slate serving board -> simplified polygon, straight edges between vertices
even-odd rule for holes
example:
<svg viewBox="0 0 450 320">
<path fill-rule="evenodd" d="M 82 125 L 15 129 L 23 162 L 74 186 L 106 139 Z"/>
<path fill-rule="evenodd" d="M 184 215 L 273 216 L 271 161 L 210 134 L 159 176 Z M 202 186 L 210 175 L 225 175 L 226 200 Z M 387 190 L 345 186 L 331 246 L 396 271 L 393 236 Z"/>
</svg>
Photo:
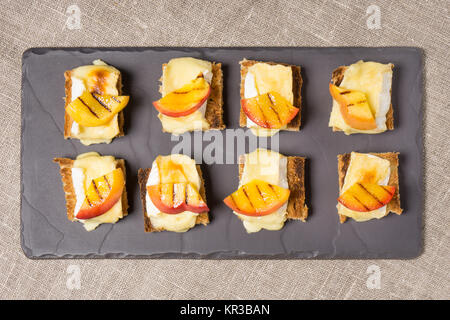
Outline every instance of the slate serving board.
<svg viewBox="0 0 450 320">
<path fill-rule="evenodd" d="M 273 48 L 36 48 L 27 50 L 23 55 L 21 164 L 21 244 L 26 257 L 33 258 L 270 258 L 286 259 L 299 258 L 414 258 L 422 252 L 422 227 L 423 195 L 422 170 L 422 50 L 415 48 Z M 280 132 L 280 152 L 285 155 L 299 155 L 307 158 L 306 174 L 307 204 L 310 209 L 310 216 L 306 223 L 290 220 L 281 231 L 263 231 L 248 235 L 240 222 L 222 202 L 223 198 L 235 190 L 238 184 L 238 164 L 202 164 L 212 221 L 207 227 L 199 226 L 183 234 L 167 232 L 149 234 L 144 232 L 142 209 L 137 181 L 137 169 L 151 166 L 153 159 L 160 154 L 169 154 L 177 141 L 173 141 L 170 134 L 161 132 L 161 126 L 151 102 L 160 98 L 158 91 L 158 80 L 161 75 L 161 64 L 179 56 L 190 56 L 223 63 L 225 121 L 228 129 L 238 129 L 240 71 L 238 62 L 244 58 L 293 64 L 302 66 L 304 107 L 301 132 Z M 125 136 L 114 140 L 108 145 L 83 146 L 76 140 L 63 140 L 64 102 L 64 71 L 88 63 L 100 58 L 122 71 L 125 94 L 131 95 L 131 102 L 125 110 Z M 112 155 L 126 160 L 128 197 L 130 202 L 129 215 L 114 225 L 105 224 L 90 232 L 86 232 L 80 223 L 68 222 L 58 166 L 51 161 L 55 157 L 74 157 L 87 151 L 97 151 L 103 155 Z M 346 136 L 340 132 L 335 133 L 327 126 L 331 107 L 331 100 L 328 89 L 331 73 L 336 67 L 353 63 L 360 59 L 395 63 L 392 92 L 392 102 L 394 106 L 395 130 L 377 135 L 358 135 Z M 383 219 L 360 223 L 350 220 L 341 226 L 336 211 L 336 199 L 338 195 L 337 154 L 351 151 L 368 152 L 400 151 L 400 165 L 399 169 L 401 201 L 404 212 L 400 217 L 392 213 Z"/>
</svg>

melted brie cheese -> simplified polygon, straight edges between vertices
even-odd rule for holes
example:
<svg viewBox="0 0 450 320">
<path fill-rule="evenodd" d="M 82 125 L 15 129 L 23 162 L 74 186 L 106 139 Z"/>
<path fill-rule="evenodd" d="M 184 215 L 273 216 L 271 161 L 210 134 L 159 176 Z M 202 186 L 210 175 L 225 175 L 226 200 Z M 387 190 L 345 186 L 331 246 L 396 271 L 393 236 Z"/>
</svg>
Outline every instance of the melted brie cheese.
<svg viewBox="0 0 450 320">
<path fill-rule="evenodd" d="M 178 58 L 172 59 L 168 62 L 163 71 L 162 91 L 162 95 L 164 96 L 173 91 L 179 89 L 193 80 L 201 73 L 203 74 L 207 72 L 212 73 L 212 66 L 211 62 L 193 58 L 189 57 Z"/>
<path fill-rule="evenodd" d="M 120 71 L 113 67 L 105 64 L 102 60 L 95 60 L 92 65 L 83 66 L 73 69 L 71 79 L 72 83 L 71 92 L 71 100 L 73 101 L 87 90 L 91 92 L 102 94 L 118 95 L 117 83 L 120 75 Z M 71 133 L 72 137 L 80 139 L 80 142 L 85 145 L 97 143 L 110 143 L 114 137 L 120 133 L 118 121 L 118 114 L 108 124 L 95 127 L 88 127 L 82 126 L 74 121 L 71 128 Z"/>
<path fill-rule="evenodd" d="M 152 226 L 158 229 L 162 229 L 175 232 L 185 232 L 195 226 L 198 214 L 190 211 L 186 211 L 176 214 L 169 214 L 161 212 L 152 202 L 148 192 L 146 192 L 146 207 L 147 215 L 151 222 Z M 178 154 L 174 154 L 158 158 L 164 167 L 164 162 L 171 161 L 181 166 L 185 177 L 190 182 L 199 190 L 201 186 L 201 180 L 196 167 L 195 161 L 185 155 Z M 171 183 L 184 182 L 182 181 L 173 181 L 161 171 L 155 158 L 146 185 L 146 186 L 157 185 L 161 183 Z"/>
<path fill-rule="evenodd" d="M 350 65 L 344 73 L 344 77 L 339 87 L 363 92 L 367 96 L 369 104 L 375 117 L 377 128 L 370 130 L 360 130 L 350 127 L 344 120 L 340 111 L 339 105 L 333 98 L 333 104 L 329 122 L 329 127 L 336 127 L 344 131 L 345 134 L 360 133 L 376 134 L 387 130 L 386 123 L 386 115 L 390 107 L 391 101 L 392 70 L 393 64 L 383 64 L 375 62 L 364 62 L 361 60 L 354 64 Z"/>
<path fill-rule="evenodd" d="M 188 57 L 171 59 L 163 69 L 163 73 L 161 90 L 162 96 L 179 89 L 193 80 L 197 78 L 199 74 L 202 74 L 206 81 L 211 84 L 213 74 L 212 73 L 212 66 L 211 62 Z M 171 117 L 159 113 L 158 117 L 162 123 L 163 131 L 178 135 L 189 131 L 202 130 L 208 130 L 210 126 L 205 117 L 207 102 L 206 100 L 203 105 L 197 110 L 191 114 L 181 117 Z"/>
<path fill-rule="evenodd" d="M 344 181 L 344 184 L 341 191 L 341 194 L 356 183 L 371 183 L 383 185 L 388 185 L 390 174 L 390 163 L 388 160 L 372 155 L 353 152 L 351 154 L 351 158 Z M 338 213 L 352 218 L 355 220 L 360 222 L 370 220 L 375 218 L 379 219 L 387 215 L 386 206 L 369 212 L 360 212 L 351 210 L 338 203 L 337 207 L 338 209 Z"/>
<path fill-rule="evenodd" d="M 186 116 L 178 117 L 172 117 L 164 115 L 159 112 L 158 117 L 162 124 L 163 131 L 171 133 L 175 135 L 180 135 L 186 132 L 193 131 L 197 131 L 208 130 L 210 127 L 209 123 L 206 120 L 205 116 L 207 100 L 199 109 L 190 114 Z"/>
<path fill-rule="evenodd" d="M 287 178 L 287 158 L 277 152 L 264 149 L 257 149 L 253 152 L 245 155 L 244 167 L 239 187 L 256 179 L 262 180 L 267 182 L 287 189 L 289 188 Z M 248 216 L 234 212 L 243 222 L 245 228 L 248 233 L 257 232 L 262 229 L 273 230 L 279 230 L 283 227 L 287 217 L 287 201 L 279 210 L 267 215 L 258 217 Z"/>
<path fill-rule="evenodd" d="M 121 197 L 118 202 L 109 210 L 102 215 L 89 219 L 77 219 L 76 216 L 84 201 L 85 197 L 85 191 L 89 186 L 92 180 L 109 173 L 117 168 L 117 162 L 113 156 L 101 156 L 95 152 L 87 152 L 89 153 L 80 154 L 74 162 L 72 169 L 72 180 L 76 196 L 76 204 L 74 212 L 75 220 L 82 222 L 87 231 L 92 231 L 99 225 L 103 223 L 115 223 L 121 218 L 123 218 L 122 203 Z"/>
<path fill-rule="evenodd" d="M 110 122 L 105 125 L 94 127 L 88 127 L 80 125 L 74 121 L 72 125 L 71 132 L 72 136 L 78 138 L 82 144 L 87 145 L 95 144 L 100 143 L 104 143 L 109 144 L 114 137 L 118 135 L 120 131 L 118 121 L 118 115 L 117 113 Z"/>
<path fill-rule="evenodd" d="M 293 91 L 292 68 L 287 66 L 279 65 L 270 65 L 266 63 L 257 63 L 248 68 L 244 83 L 244 98 L 248 99 L 263 94 L 274 91 L 280 94 L 292 104 L 293 104 Z M 250 128 L 253 134 L 264 137 L 273 136 L 281 130 L 287 128 L 284 126 L 280 129 L 267 129 L 259 126 L 247 117 L 247 127 Z"/>
</svg>

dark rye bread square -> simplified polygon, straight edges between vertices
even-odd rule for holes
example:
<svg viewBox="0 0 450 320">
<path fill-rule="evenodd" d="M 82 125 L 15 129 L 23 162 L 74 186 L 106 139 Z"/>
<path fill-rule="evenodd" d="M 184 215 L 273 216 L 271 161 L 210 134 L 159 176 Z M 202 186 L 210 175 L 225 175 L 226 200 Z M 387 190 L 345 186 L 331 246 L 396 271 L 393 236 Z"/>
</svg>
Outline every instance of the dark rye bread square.
<svg viewBox="0 0 450 320">
<path fill-rule="evenodd" d="M 252 60 L 247 60 L 245 59 L 240 62 L 241 70 L 240 68 L 241 77 L 240 92 L 240 96 L 241 100 L 245 98 L 244 94 L 245 90 L 245 78 L 248 72 L 248 68 L 257 63 L 265 63 L 271 65 L 279 65 L 288 66 L 292 68 L 293 83 L 293 90 L 294 104 L 292 104 L 300 110 L 295 117 L 287 124 L 287 128 L 282 130 L 296 131 L 300 130 L 301 123 L 302 105 L 302 101 L 301 92 L 303 80 L 301 74 L 301 67 L 282 63 L 269 62 L 265 62 Z M 240 120 L 239 122 L 241 127 L 247 127 L 247 117 L 241 105 L 240 112 Z"/>
<path fill-rule="evenodd" d="M 331 83 L 337 86 L 339 86 L 344 78 L 344 74 L 348 67 L 346 66 L 340 66 L 332 72 L 332 76 Z M 392 102 L 386 115 L 386 124 L 387 130 L 394 130 L 394 120 L 393 109 Z M 337 127 L 333 127 L 332 130 L 335 131 L 343 131 Z M 390 91 L 390 92 L 392 96 L 392 87 Z"/>
<path fill-rule="evenodd" d="M 69 220 L 74 221 L 74 211 L 76 204 L 76 196 L 73 185 L 72 180 L 72 171 L 73 165 L 75 160 L 67 158 L 54 158 L 53 161 L 59 164 L 60 168 L 60 172 L 63 185 L 63 189 L 65 193 L 66 207 L 67 215 Z M 125 187 L 122 194 L 122 209 L 124 217 L 128 215 L 128 203 L 127 198 L 126 187 Z M 125 161 L 122 159 L 117 159 L 117 163 L 116 168 L 121 168 L 123 172 L 125 180 L 126 182 L 126 176 Z"/>
<path fill-rule="evenodd" d="M 395 186 L 395 193 L 391 201 L 387 205 L 387 215 L 389 212 L 393 212 L 399 215 L 403 212 L 400 205 L 399 183 L 398 168 L 399 162 L 398 158 L 399 152 L 390 152 L 388 153 L 368 153 L 370 154 L 388 160 L 390 163 L 390 175 L 388 185 Z M 337 155 L 338 161 L 339 190 L 339 194 L 341 194 L 341 191 L 344 184 L 346 174 L 350 163 L 351 157 L 351 153 Z M 346 215 L 340 215 L 339 213 L 341 223 L 344 223 L 347 219 Z"/>
<path fill-rule="evenodd" d="M 143 208 L 144 224 L 145 232 L 156 232 L 165 231 L 165 228 L 155 228 L 151 223 L 151 221 L 147 214 L 146 207 L 146 198 L 147 190 L 146 185 L 151 169 L 152 168 L 138 169 L 138 181 L 140 189 L 140 196 Z M 201 181 L 201 186 L 199 192 L 203 200 L 206 202 L 206 194 L 201 170 L 200 165 L 195 165 Z M 196 219 L 196 224 L 200 224 L 205 225 L 209 224 L 210 221 L 208 212 L 203 212 L 198 215 Z"/>
<path fill-rule="evenodd" d="M 71 79 L 72 74 L 72 70 L 68 70 L 64 73 L 65 81 L 65 109 L 72 100 L 71 93 L 72 82 Z M 64 123 L 64 139 L 74 138 L 71 136 L 71 130 L 73 122 L 74 121 L 67 112 L 65 112 Z M 124 136 L 124 132 L 123 128 L 124 124 L 124 115 L 122 110 L 118 114 L 118 121 L 119 133 L 116 137 Z M 117 86 L 118 94 L 122 96 L 122 78 L 120 73 L 117 82 Z M 100 87 L 95 93 L 103 94 Z"/>
<path fill-rule="evenodd" d="M 306 222 L 308 215 L 308 208 L 305 202 L 305 164 L 306 160 L 304 157 L 292 156 L 287 156 L 287 177 L 290 194 L 288 201 L 287 212 L 287 219 L 299 220 Z M 241 155 L 239 158 L 239 180 L 241 180 L 245 164 L 245 156 Z"/>
<path fill-rule="evenodd" d="M 205 117 L 210 126 L 210 130 L 222 130 L 226 128 L 223 119 L 223 76 L 222 67 L 221 63 L 212 62 L 212 72 L 213 76 L 211 82 L 211 92 L 206 105 Z M 160 78 L 161 85 L 159 89 L 160 93 L 162 93 L 162 85 L 163 77 Z M 162 69 L 164 75 L 164 68 L 168 65 L 163 63 Z"/>
</svg>

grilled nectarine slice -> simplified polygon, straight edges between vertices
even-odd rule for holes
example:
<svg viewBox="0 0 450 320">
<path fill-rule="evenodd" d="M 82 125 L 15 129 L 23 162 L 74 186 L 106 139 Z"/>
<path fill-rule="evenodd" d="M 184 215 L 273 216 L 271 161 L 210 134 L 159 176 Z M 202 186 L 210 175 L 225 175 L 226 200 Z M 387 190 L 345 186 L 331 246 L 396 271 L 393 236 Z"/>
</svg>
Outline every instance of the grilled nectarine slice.
<svg viewBox="0 0 450 320">
<path fill-rule="evenodd" d="M 211 92 L 211 88 L 208 82 L 202 77 L 199 77 L 182 87 L 168 94 L 159 100 L 152 103 L 158 111 L 166 116 L 175 117 L 187 116 L 199 109 L 208 98 Z"/>
<path fill-rule="evenodd" d="M 274 185 L 268 183 L 264 181 L 256 179 L 242 186 L 236 191 L 226 198 L 224 199 L 224 203 L 234 211 L 241 214 L 249 216 L 263 216 L 274 212 L 280 208 L 289 198 L 290 190 Z"/>
<path fill-rule="evenodd" d="M 272 129 L 278 129 L 289 123 L 296 115 L 299 111 L 299 109 L 290 104 L 286 99 L 276 92 L 271 92 L 251 98 L 240 100 L 244 112 L 248 118 L 261 127 Z"/>
<path fill-rule="evenodd" d="M 330 93 L 334 100 L 339 104 L 341 113 L 344 120 L 350 127 L 360 130 L 367 130 L 376 129 L 377 127 L 376 121 L 368 102 L 366 95 L 362 92 L 343 88 L 336 86 L 330 83 L 329 86 Z"/>
<path fill-rule="evenodd" d="M 107 174 L 92 180 L 92 181 L 85 193 L 86 197 L 80 209 L 76 215 L 76 219 L 88 219 L 96 217 L 103 214 L 112 208 L 122 196 L 124 185 L 124 177 L 122 169 L 118 168 Z"/>
<path fill-rule="evenodd" d="M 389 203 L 394 195 L 395 191 L 395 186 L 384 186 L 376 184 L 362 183 L 355 183 L 341 195 L 338 199 L 339 202 L 347 208 L 354 211 L 363 212 L 367 212 L 375 210 L 380 208 L 384 206 Z"/>
<path fill-rule="evenodd" d="M 198 213 L 208 212 L 209 209 L 201 197 L 195 186 L 188 182 L 184 183 L 165 183 L 151 186 L 147 186 L 147 191 L 152 202 L 161 212 L 169 214 L 176 214 L 187 211 Z"/>
<path fill-rule="evenodd" d="M 98 95 L 98 94 L 85 91 L 82 95 L 73 101 L 66 107 L 66 111 L 72 119 L 80 125 L 90 127 L 101 126 L 111 121 L 116 114 L 126 107 L 129 101 L 129 96 Z"/>
</svg>

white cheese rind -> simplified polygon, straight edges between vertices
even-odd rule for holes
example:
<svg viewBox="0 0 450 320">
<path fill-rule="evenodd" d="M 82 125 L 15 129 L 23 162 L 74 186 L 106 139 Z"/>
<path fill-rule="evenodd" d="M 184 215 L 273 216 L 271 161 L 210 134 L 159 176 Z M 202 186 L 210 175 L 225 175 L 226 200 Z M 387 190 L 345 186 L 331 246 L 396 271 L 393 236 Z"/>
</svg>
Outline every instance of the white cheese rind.
<svg viewBox="0 0 450 320">
<path fill-rule="evenodd" d="M 73 101 L 77 98 L 83 94 L 86 89 L 83 80 L 77 78 L 73 76 L 71 78 L 71 85 L 72 83 L 71 90 L 71 101 Z"/>
</svg>

